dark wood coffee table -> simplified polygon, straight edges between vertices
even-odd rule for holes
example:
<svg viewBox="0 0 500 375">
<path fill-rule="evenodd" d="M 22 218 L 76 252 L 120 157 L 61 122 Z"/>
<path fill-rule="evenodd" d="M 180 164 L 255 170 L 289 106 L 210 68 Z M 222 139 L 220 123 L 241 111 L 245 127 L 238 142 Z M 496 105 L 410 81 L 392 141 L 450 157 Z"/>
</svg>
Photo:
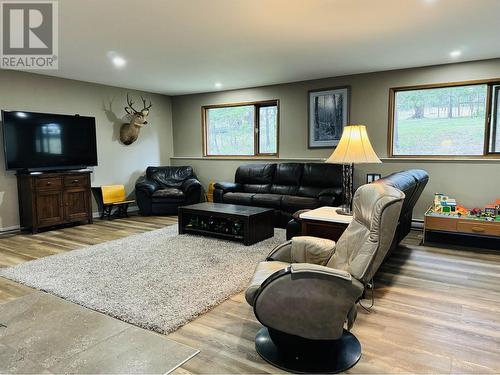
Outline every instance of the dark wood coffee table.
<svg viewBox="0 0 500 375">
<path fill-rule="evenodd" d="M 274 235 L 274 229 L 273 222 L 274 210 L 270 209 L 230 204 L 206 202 L 187 206 L 179 207 L 178 216 L 178 220 L 179 234 L 190 233 L 221 238 L 243 242 L 244 245 L 251 245 L 271 237 Z"/>
</svg>

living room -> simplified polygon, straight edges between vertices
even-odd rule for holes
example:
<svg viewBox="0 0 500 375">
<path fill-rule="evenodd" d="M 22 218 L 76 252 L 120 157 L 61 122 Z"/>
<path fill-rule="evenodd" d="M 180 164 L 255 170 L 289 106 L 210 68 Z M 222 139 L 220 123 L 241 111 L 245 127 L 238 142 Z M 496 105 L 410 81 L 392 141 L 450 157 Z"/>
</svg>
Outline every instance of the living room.
<svg viewBox="0 0 500 375">
<path fill-rule="evenodd" d="M 1 2 L 3 17 L 0 80 L 2 142 L 0 184 L 0 373 L 286 373 L 500 373 L 500 311 L 499 276 L 500 222 L 499 165 L 500 45 L 495 29 L 500 3 L 494 0 L 331 1 L 320 0 L 255 2 L 222 0 L 204 1 L 81 1 Z M 21 52 L 35 39 L 47 47 Z M 31 20 L 24 30 L 14 27 L 19 18 Z"/>
</svg>

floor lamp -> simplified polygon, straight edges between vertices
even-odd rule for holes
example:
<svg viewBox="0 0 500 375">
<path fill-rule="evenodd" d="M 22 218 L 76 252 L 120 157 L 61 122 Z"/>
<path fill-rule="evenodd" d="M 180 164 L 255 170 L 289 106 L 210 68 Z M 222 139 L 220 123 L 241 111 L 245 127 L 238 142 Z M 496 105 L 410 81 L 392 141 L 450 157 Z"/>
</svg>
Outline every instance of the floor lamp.
<svg viewBox="0 0 500 375">
<path fill-rule="evenodd" d="M 364 125 L 350 125 L 344 127 L 343 133 L 339 143 L 331 155 L 325 163 L 342 164 L 343 168 L 343 201 L 342 208 L 336 212 L 344 215 L 352 215 L 351 206 L 352 202 L 353 182 L 353 165 L 364 163 L 382 163 L 373 149 L 369 139 Z"/>
</svg>

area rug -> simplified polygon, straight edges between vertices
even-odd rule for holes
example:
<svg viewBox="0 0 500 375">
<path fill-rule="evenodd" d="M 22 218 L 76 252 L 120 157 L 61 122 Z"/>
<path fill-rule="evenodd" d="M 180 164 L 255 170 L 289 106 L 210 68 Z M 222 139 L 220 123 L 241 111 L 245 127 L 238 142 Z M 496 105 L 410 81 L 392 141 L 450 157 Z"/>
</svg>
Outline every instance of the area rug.
<svg viewBox="0 0 500 375">
<path fill-rule="evenodd" d="M 169 333 L 246 288 L 258 262 L 264 259 L 271 249 L 285 240 L 284 230 L 276 228 L 274 237 L 251 246 L 219 239 L 190 235 L 177 235 L 177 226 L 172 226 L 32 261 L 0 271 L 1 276 L 58 296 L 81 305 L 147 329 L 163 333 Z"/>
</svg>

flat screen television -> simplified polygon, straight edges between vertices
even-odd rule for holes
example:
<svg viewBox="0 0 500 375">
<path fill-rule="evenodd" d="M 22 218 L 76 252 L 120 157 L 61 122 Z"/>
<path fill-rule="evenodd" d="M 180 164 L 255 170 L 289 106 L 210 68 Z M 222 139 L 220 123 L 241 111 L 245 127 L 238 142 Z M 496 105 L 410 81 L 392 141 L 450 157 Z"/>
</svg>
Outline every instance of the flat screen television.
<svg viewBox="0 0 500 375">
<path fill-rule="evenodd" d="M 97 165 L 97 152 L 95 118 L 76 115 L 66 115 L 17 111 L 2 111 L 2 123 L 6 170 L 34 170 L 32 171 L 75 169 Z"/>
</svg>

